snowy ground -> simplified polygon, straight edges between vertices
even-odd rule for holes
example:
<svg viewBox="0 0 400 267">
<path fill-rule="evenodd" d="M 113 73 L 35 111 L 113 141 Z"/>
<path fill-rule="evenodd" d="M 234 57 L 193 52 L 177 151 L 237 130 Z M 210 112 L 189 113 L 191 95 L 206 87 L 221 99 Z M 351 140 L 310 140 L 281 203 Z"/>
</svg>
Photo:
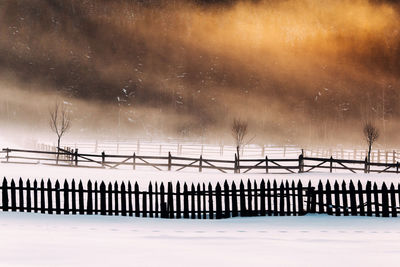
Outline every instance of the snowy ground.
<svg viewBox="0 0 400 267">
<path fill-rule="evenodd" d="M 235 218 L 224 220 L 169 220 L 152 218 L 58 215 L 0 212 L 0 266 L 201 266 L 397 266 L 400 259 L 400 218 L 348 217 L 338 217 L 323 215 L 309 215 L 302 217 L 277 217 Z M 213 182 L 230 181 L 271 179 L 284 180 L 302 180 L 305 184 L 310 180 L 315 184 L 320 180 L 342 180 L 381 181 L 398 183 L 400 175 L 392 174 L 331 174 L 323 173 L 279 175 L 275 174 L 231 174 L 154 171 L 113 170 L 61 167 L 38 165 L 0 164 L 0 176 L 17 179 L 66 179 L 108 181 L 138 181 L 141 187 L 147 186 L 149 181 Z"/>
<path fill-rule="evenodd" d="M 322 215 L 299 217 L 278 217 L 240 218 L 225 220 L 170 220 L 122 217 L 45 215 L 1 212 L 0 217 L 0 249 L 1 253 L 0 266 L 190 266 L 378 266 L 397 266 L 400 259 L 400 218 L 337 217 Z"/>
</svg>

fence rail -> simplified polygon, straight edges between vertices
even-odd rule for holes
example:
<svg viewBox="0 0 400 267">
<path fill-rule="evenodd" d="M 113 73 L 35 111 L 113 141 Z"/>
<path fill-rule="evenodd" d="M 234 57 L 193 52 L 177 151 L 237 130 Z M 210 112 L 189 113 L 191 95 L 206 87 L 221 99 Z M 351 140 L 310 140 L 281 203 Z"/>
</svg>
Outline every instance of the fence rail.
<svg viewBox="0 0 400 267">
<path fill-rule="evenodd" d="M 165 186 L 161 183 L 149 184 L 146 190 L 141 190 L 137 182 L 133 183 L 118 182 L 110 183 L 89 181 L 84 185 L 82 181 L 77 182 L 65 180 L 62 185 L 58 180 L 53 184 L 51 180 L 39 182 L 19 179 L 18 183 L 12 179 L 9 183 L 5 177 L 0 187 L 2 211 L 12 211 L 57 214 L 82 214 L 90 215 L 94 214 L 122 216 L 173 218 L 211 219 L 218 219 L 234 217 L 261 216 L 300 216 L 309 213 L 315 213 L 342 216 L 368 216 L 397 217 L 400 211 L 400 185 L 396 186 L 392 183 L 388 186 L 383 182 L 379 186 L 375 183 L 367 182 L 365 186 L 359 181 L 356 185 L 351 180 L 348 186 L 344 181 L 340 184 L 336 181 L 332 186 L 328 180 L 324 186 L 320 180 L 316 188 L 309 182 L 307 186 L 303 186 L 301 182 L 283 181 L 278 185 L 278 181 L 262 180 L 259 185 L 256 181 L 240 182 L 238 188 L 234 181 L 230 184 L 226 181 L 222 184 L 218 183 L 214 186 L 205 183 L 191 184 L 177 182 L 175 185 L 170 182 Z"/>
<path fill-rule="evenodd" d="M 301 154 L 296 158 L 269 158 L 268 156 L 260 159 L 239 159 L 235 156 L 234 160 L 216 159 L 209 159 L 201 157 L 191 157 L 173 156 L 169 152 L 167 156 L 144 156 L 134 153 L 131 155 L 110 155 L 103 152 L 100 154 L 93 154 L 79 153 L 78 149 L 72 150 L 60 149 L 60 152 L 48 151 L 25 150 L 5 148 L 2 152 L 4 156 L 1 162 L 6 163 L 39 164 L 78 167 L 101 168 L 117 169 L 115 168 L 129 168 L 134 170 L 139 167 L 150 167 L 159 171 L 167 170 L 170 171 L 180 171 L 184 169 L 194 169 L 201 173 L 204 169 L 225 173 L 229 171 L 236 173 L 260 172 L 267 173 L 298 173 L 320 171 L 331 172 L 342 171 L 355 173 L 360 172 L 369 173 L 373 172 L 378 173 L 399 173 L 400 162 L 392 163 L 367 162 L 367 159 L 361 160 L 337 159 L 332 157 L 328 158 L 308 157 Z"/>
</svg>

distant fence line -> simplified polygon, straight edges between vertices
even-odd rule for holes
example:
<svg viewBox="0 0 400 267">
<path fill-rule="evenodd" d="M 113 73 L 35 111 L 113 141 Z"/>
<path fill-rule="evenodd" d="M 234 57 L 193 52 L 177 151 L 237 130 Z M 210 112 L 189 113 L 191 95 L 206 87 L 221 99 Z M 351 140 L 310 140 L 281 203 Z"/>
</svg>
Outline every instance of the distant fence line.
<svg viewBox="0 0 400 267">
<path fill-rule="evenodd" d="M 101 141 L 73 143 L 66 143 L 64 149 L 72 150 L 77 148 L 86 153 L 98 153 L 104 151 L 109 154 L 118 154 L 129 153 L 133 151 L 138 155 L 163 155 L 170 152 L 178 156 L 187 155 L 198 155 L 220 157 L 233 156 L 236 152 L 235 146 L 220 144 L 209 144 L 181 142 L 183 140 L 168 140 L 168 142 L 157 142 L 138 139 L 134 141 Z M 295 158 L 303 151 L 304 156 L 308 157 L 327 158 L 331 157 L 352 160 L 364 160 L 368 152 L 366 149 L 332 148 L 311 148 L 301 149 L 300 146 L 292 145 L 260 145 L 250 144 L 242 147 L 241 152 L 241 157 L 263 157 L 268 156 L 272 157 Z M 371 152 L 371 161 L 379 163 L 395 163 L 400 160 L 400 150 L 394 149 L 390 150 L 386 149 L 373 149 Z M 43 144 L 37 144 L 36 149 L 55 152 L 58 149 L 54 146 Z"/>
<path fill-rule="evenodd" d="M 12 211 L 57 214 L 73 214 L 90 215 L 95 214 L 121 216 L 206 219 L 218 219 L 235 217 L 264 216 L 298 216 L 315 213 L 342 216 L 356 216 L 397 217 L 400 210 L 400 185 L 396 186 L 392 183 L 388 186 L 383 182 L 379 186 L 368 181 L 364 187 L 360 181 L 355 185 L 351 180 L 348 186 L 344 181 L 340 184 L 336 181 L 332 186 L 328 180 L 324 186 L 320 180 L 317 187 L 313 187 L 310 181 L 307 186 L 303 186 L 301 182 L 287 181 L 279 183 L 275 180 L 262 180 L 259 184 L 255 181 L 240 182 L 238 186 L 233 181 L 230 185 L 226 180 L 223 184 L 218 183 L 214 186 L 204 183 L 190 184 L 177 182 L 176 184 L 169 183 L 150 183 L 145 191 L 140 189 L 138 183 L 125 182 L 117 183 L 93 182 L 89 180 L 85 186 L 81 180 L 77 184 L 73 179 L 70 183 L 66 180 L 62 184 L 57 180 L 54 184 L 50 181 L 25 181 L 21 179 L 17 182 L 12 179 L 9 183 L 5 177 L 0 187 L 2 211 Z"/>
<path fill-rule="evenodd" d="M 4 155 L 3 163 L 43 164 L 61 166 L 99 168 L 104 168 L 115 169 L 121 167 L 128 167 L 134 170 L 138 167 L 150 167 L 161 171 L 165 170 L 172 171 L 180 171 L 186 168 L 196 169 L 201 172 L 205 169 L 211 169 L 225 173 L 229 171 L 236 173 L 246 173 L 256 170 L 266 173 L 304 173 L 318 170 L 322 170 L 332 172 L 338 170 L 342 170 L 354 173 L 359 172 L 369 173 L 373 172 L 378 173 L 399 173 L 400 162 L 386 163 L 368 162 L 366 157 L 364 160 L 350 160 L 344 159 L 305 157 L 302 153 L 296 159 L 280 158 L 271 158 L 267 157 L 260 159 L 238 159 L 235 154 L 235 160 L 206 159 L 201 156 L 197 158 L 191 157 L 182 157 L 172 156 L 171 153 L 164 157 L 156 156 L 141 156 L 134 153 L 131 155 L 110 155 L 103 152 L 100 154 L 87 154 L 79 153 L 77 149 L 71 150 L 60 149 L 61 152 L 54 152 L 30 150 L 25 150 L 5 148 L 2 151 Z"/>
</svg>

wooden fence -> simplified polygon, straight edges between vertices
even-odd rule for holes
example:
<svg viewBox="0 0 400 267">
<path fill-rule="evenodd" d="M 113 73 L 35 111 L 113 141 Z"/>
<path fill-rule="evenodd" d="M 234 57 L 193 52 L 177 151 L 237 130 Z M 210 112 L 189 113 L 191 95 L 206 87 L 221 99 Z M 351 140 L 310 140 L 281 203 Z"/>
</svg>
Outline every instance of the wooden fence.
<svg viewBox="0 0 400 267">
<path fill-rule="evenodd" d="M 400 211 L 400 185 L 391 184 L 387 186 L 383 181 L 379 186 L 368 181 L 364 187 L 360 181 L 355 185 L 351 180 L 348 187 L 344 181 L 340 184 L 336 181 L 332 186 L 328 180 L 324 187 L 321 180 L 316 188 L 309 182 L 307 186 L 303 186 L 301 182 L 288 181 L 282 182 L 263 180 L 258 184 L 249 180 L 245 184 L 242 180 L 238 187 L 233 181 L 230 185 L 226 180 L 223 184 L 217 183 L 215 187 L 210 184 L 190 184 L 177 182 L 173 185 L 170 181 L 167 185 L 150 182 L 146 190 L 142 191 L 137 183 L 126 182 L 117 183 L 93 182 L 89 180 L 84 186 L 82 181 L 76 184 L 74 180 L 70 183 L 65 180 L 62 186 L 58 180 L 54 184 L 50 181 L 25 181 L 21 179 L 17 182 L 12 179 L 9 184 L 5 177 L 0 187 L 2 211 L 12 211 L 57 214 L 94 214 L 124 216 L 171 218 L 218 219 L 234 217 L 261 216 L 296 216 L 314 213 L 342 216 L 369 216 L 396 217 Z"/>
<path fill-rule="evenodd" d="M 55 152 L 13 149 L 6 148 L 2 151 L 4 155 L 2 162 L 7 163 L 40 164 L 77 167 L 106 168 L 114 169 L 119 168 L 129 168 L 134 170 L 140 167 L 150 167 L 159 171 L 167 170 L 170 171 L 180 171 L 184 169 L 194 169 L 200 173 L 205 169 L 210 169 L 225 173 L 229 171 L 236 173 L 260 172 L 265 173 L 298 173 L 319 171 L 332 172 L 342 171 L 355 173 L 360 172 L 369 173 L 373 172 L 378 173 L 399 173 L 400 162 L 392 163 L 388 163 L 368 162 L 367 159 L 361 160 L 350 160 L 330 158 L 322 158 L 306 157 L 301 154 L 296 158 L 292 159 L 284 158 L 271 158 L 267 157 L 259 159 L 242 159 L 238 160 L 236 156 L 234 160 L 211 159 L 206 159 L 201 156 L 197 158 L 191 157 L 182 157 L 172 156 L 170 152 L 166 157 L 154 156 L 141 156 L 134 153 L 131 155 L 109 155 L 103 152 L 100 154 L 87 154 L 79 153 L 77 148 L 72 151 L 60 149 L 61 152 Z"/>
</svg>

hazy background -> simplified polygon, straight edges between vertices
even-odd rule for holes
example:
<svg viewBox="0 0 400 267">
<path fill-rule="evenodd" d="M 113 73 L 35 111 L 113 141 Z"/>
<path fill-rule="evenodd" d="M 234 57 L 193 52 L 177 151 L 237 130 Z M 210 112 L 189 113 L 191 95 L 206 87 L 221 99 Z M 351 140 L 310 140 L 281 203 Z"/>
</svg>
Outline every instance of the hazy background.
<svg viewBox="0 0 400 267">
<path fill-rule="evenodd" d="M 51 134 L 48 124 L 48 110 L 57 100 L 66 103 L 74 119 L 69 138 L 183 137 L 230 141 L 229 125 L 235 116 L 249 121 L 250 138 L 255 136 L 254 142 L 266 143 L 310 145 L 362 144 L 362 121 L 373 120 L 381 131 L 380 146 L 395 146 L 399 143 L 400 115 L 399 99 L 400 77 L 400 5 L 395 1 L 341 0 L 198 1 L 79 0 L 0 0 L 0 134 L 7 135 L 18 133 L 36 138 Z"/>
</svg>

